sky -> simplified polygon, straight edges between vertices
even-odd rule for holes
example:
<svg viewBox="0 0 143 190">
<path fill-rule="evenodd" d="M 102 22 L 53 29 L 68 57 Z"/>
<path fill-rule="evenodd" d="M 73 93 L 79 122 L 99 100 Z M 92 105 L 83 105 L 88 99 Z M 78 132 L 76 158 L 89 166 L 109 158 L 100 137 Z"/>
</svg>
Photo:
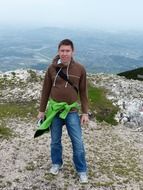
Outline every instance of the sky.
<svg viewBox="0 0 143 190">
<path fill-rule="evenodd" d="M 68 28 L 86 28 L 114 30 L 143 30 L 143 0 L 0 0 L 0 24 L 7 25 L 11 24 L 12 25 L 16 25 L 39 26 L 44 26 L 42 27 L 48 26 Z"/>
</svg>

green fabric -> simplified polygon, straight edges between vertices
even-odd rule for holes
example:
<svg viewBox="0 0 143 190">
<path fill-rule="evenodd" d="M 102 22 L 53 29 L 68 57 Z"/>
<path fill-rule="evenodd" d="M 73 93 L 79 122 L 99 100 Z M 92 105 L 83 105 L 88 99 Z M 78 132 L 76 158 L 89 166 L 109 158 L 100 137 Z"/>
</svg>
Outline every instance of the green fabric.
<svg viewBox="0 0 143 190">
<path fill-rule="evenodd" d="M 44 132 L 49 131 L 50 126 L 56 114 L 61 111 L 61 113 L 59 115 L 60 118 L 65 119 L 67 115 L 72 108 L 76 108 L 79 109 L 78 103 L 76 102 L 73 103 L 69 105 L 65 102 L 57 102 L 51 99 L 48 102 L 48 109 L 46 113 L 46 119 L 39 127 L 36 132 L 34 136 L 34 138 L 39 136 L 43 134 Z"/>
</svg>

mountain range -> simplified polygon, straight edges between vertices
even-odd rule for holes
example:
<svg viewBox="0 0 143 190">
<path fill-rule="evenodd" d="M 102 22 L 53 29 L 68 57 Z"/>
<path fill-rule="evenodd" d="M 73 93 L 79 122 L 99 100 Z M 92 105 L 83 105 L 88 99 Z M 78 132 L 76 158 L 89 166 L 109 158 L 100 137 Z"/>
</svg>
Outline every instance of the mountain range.
<svg viewBox="0 0 143 190">
<path fill-rule="evenodd" d="M 75 59 L 83 64 L 86 68 L 88 72 L 96 73 L 100 72 L 107 73 L 118 73 L 123 72 L 127 70 L 135 69 L 143 66 L 143 35 L 140 33 L 118 33 L 112 32 L 80 30 L 59 28 L 54 28 L 44 27 L 46 28 L 30 29 L 0 29 L 0 71 L 4 72 L 9 70 L 13 70 L 22 68 L 27 69 L 29 68 L 39 70 L 46 70 L 47 67 L 51 62 L 53 58 L 57 53 L 57 46 L 60 41 L 65 38 L 70 38 L 74 42 L 75 46 Z"/>
</svg>

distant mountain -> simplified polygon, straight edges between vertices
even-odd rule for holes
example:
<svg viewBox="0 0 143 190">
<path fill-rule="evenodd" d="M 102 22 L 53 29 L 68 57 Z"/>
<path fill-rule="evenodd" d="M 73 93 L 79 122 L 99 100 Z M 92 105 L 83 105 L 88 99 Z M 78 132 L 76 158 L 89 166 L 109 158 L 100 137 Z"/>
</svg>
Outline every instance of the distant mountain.
<svg viewBox="0 0 143 190">
<path fill-rule="evenodd" d="M 128 70 L 134 69 L 143 66 L 143 35 L 135 33 L 112 33 L 100 31 L 85 31 L 69 29 L 58 28 L 54 28 L 44 27 L 46 28 L 35 29 L 31 30 L 31 29 L 14 30 L 12 29 L 0 30 L 0 71 L 5 71 L 18 69 L 22 68 L 26 69 L 30 68 L 40 70 L 46 70 L 47 66 L 51 63 L 52 59 L 57 53 L 57 46 L 60 41 L 65 38 L 69 38 L 74 41 L 75 47 L 75 59 L 83 64 L 86 68 L 88 72 L 96 73 L 100 72 L 109 73 L 119 73 Z"/>
<path fill-rule="evenodd" d="M 116 75 L 123 76 L 124 76 L 129 79 L 135 79 L 143 81 L 143 67 L 136 69 L 124 72 L 118 74 Z"/>
</svg>

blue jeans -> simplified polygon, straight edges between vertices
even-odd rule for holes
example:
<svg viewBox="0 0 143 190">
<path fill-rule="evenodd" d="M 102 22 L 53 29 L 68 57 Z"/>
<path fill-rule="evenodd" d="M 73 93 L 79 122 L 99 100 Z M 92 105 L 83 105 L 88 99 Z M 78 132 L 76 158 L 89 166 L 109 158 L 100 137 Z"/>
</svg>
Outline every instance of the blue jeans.
<svg viewBox="0 0 143 190">
<path fill-rule="evenodd" d="M 63 164 L 62 155 L 62 146 L 61 142 L 62 132 L 62 127 L 65 123 L 67 130 L 68 134 L 71 140 L 73 149 L 73 161 L 77 172 L 86 172 L 87 170 L 86 162 L 85 157 L 85 152 L 83 143 L 82 138 L 82 133 L 79 116 L 77 112 L 69 112 L 65 120 L 59 118 L 59 114 L 56 115 L 53 121 L 50 130 L 51 128 L 51 154 L 52 164 L 57 164 L 61 165 Z"/>
</svg>

